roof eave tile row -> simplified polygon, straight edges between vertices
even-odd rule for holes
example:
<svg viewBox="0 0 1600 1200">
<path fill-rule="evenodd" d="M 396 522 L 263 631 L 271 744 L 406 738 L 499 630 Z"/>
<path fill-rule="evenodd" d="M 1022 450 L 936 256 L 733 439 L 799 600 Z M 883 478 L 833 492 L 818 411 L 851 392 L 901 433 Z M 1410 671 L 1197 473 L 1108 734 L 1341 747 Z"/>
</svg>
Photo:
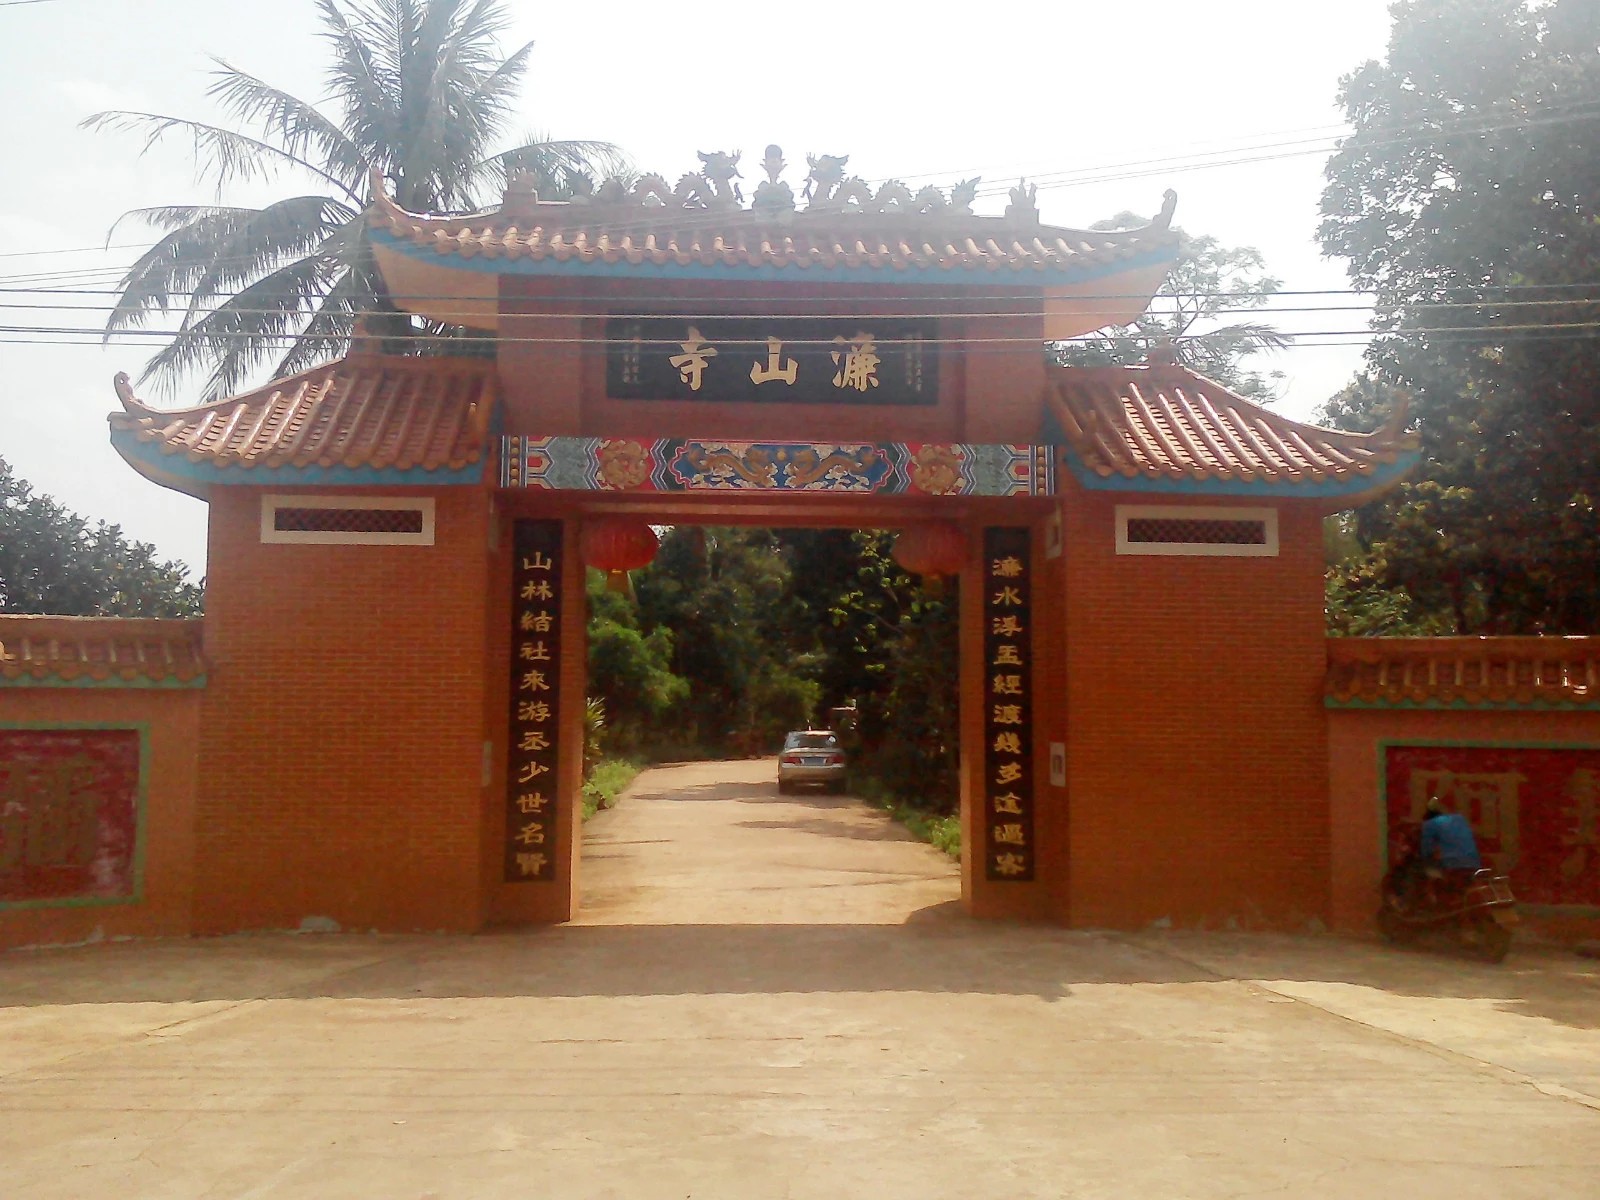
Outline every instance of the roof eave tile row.
<svg viewBox="0 0 1600 1200">
<path fill-rule="evenodd" d="M 125 411 L 110 416 L 113 428 L 158 447 L 163 453 L 220 468 L 338 467 L 383 470 L 459 470 L 482 460 L 495 397 L 493 364 L 489 362 L 356 354 L 231 398 L 183 410 L 156 410 L 134 397 L 126 375 L 116 377 L 117 391 Z"/>
<path fill-rule="evenodd" d="M 1048 396 L 1053 413 L 1083 466 L 1098 477 L 1171 481 L 1229 481 L 1245 483 L 1358 483 L 1415 453 L 1417 439 L 1391 426 L 1366 435 L 1329 430 L 1282 417 L 1189 370 L 1176 367 L 1083 368 L 1057 368 Z"/>
<path fill-rule="evenodd" d="M 1324 690 L 1325 704 L 1331 708 L 1494 708 L 1517 707 L 1600 708 L 1600 637 L 1443 637 L 1439 638 L 1333 638 L 1328 640 L 1328 667 Z"/>
<path fill-rule="evenodd" d="M 885 219 L 882 215 L 799 215 L 786 228 L 743 210 L 709 214 L 664 213 L 651 222 L 632 209 L 613 224 L 600 207 L 555 205 L 548 221 L 492 213 L 476 217 L 437 217 L 408 213 L 381 194 L 368 214 L 372 226 L 414 246 L 458 257 L 591 264 L 819 268 L 935 269 L 998 273 L 1034 272 L 1058 275 L 1089 267 L 1101 267 L 1176 250 L 1176 235 L 1167 229 L 1098 233 L 1040 226 L 1024 228 L 994 217 Z"/>
<path fill-rule="evenodd" d="M 4 614 L 0 616 L 0 685 L 132 686 L 203 687 L 207 670 L 202 648 L 203 621 L 196 619 L 160 619 L 42 616 Z"/>
</svg>

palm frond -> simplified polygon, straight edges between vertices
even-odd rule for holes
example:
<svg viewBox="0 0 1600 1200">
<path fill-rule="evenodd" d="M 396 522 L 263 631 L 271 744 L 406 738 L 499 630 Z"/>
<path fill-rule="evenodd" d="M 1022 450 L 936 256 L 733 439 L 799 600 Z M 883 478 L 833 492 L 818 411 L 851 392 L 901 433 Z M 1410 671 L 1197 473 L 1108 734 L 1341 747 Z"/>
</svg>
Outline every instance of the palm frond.
<svg viewBox="0 0 1600 1200">
<path fill-rule="evenodd" d="M 143 152 L 147 152 L 172 132 L 188 133 L 193 139 L 193 154 L 196 162 L 214 176 L 218 189 L 231 182 L 272 178 L 277 170 L 287 167 L 302 169 L 342 190 L 344 185 L 338 178 L 305 158 L 263 140 L 207 123 L 156 114 L 118 110 L 95 113 L 82 121 L 79 127 L 94 130 L 110 129 L 122 132 L 143 132 L 145 140 Z"/>
<path fill-rule="evenodd" d="M 616 144 L 595 140 L 547 140 L 528 134 L 522 144 L 487 158 L 473 167 L 470 175 L 473 197 L 487 200 L 503 191 L 508 177 L 516 171 L 529 171 L 535 178 L 537 189 L 541 195 L 560 196 L 571 190 L 574 180 L 579 178 L 592 181 L 626 174 L 633 166 L 627 155 Z"/>
<path fill-rule="evenodd" d="M 212 366 L 202 395 L 208 401 L 238 393 L 245 385 L 251 372 L 298 332 L 307 311 L 314 309 L 347 269 L 344 264 L 317 256 L 300 259 L 268 274 L 199 319 L 150 360 L 141 375 L 141 381 L 168 382 L 199 367 Z"/>
<path fill-rule="evenodd" d="M 185 327 L 202 305 L 287 263 L 318 250 L 332 231 L 360 218 L 357 211 L 330 197 L 315 195 L 291 198 L 260 209 L 211 206 L 173 206 L 135 212 L 171 230 L 133 264 L 118 283 L 120 293 L 106 324 L 106 334 L 141 325 L 154 313 L 186 308 Z"/>
<path fill-rule="evenodd" d="M 329 239 L 338 232 L 362 225 L 362 212 L 328 196 L 309 195 L 286 199 L 249 212 L 248 216 L 222 235 L 216 246 L 216 255 L 192 285 L 190 307 L 184 322 L 185 329 L 207 302 L 247 286 L 264 272 L 313 253 L 324 254 Z"/>
<path fill-rule="evenodd" d="M 340 356 L 348 350 L 357 319 L 372 308 L 371 283 L 362 279 L 357 271 L 349 270 L 330 287 L 315 311 L 299 332 L 292 345 L 273 370 L 274 377 L 279 378 L 305 370 Z"/>
<path fill-rule="evenodd" d="M 516 90 L 522 83 L 535 42 L 530 40 L 488 73 L 465 99 L 467 106 L 482 109 L 495 115 L 498 124 L 509 118 L 515 107 Z"/>
<path fill-rule="evenodd" d="M 209 369 L 208 395 L 238 390 L 249 371 L 274 359 L 280 370 L 297 369 L 342 350 L 358 312 L 386 313 L 396 352 L 422 352 L 449 339 L 455 352 L 467 345 L 459 331 L 404 317 L 387 300 L 362 220 L 366 171 L 380 167 L 401 204 L 419 210 L 470 206 L 489 182 L 502 187 L 507 168 L 531 167 L 558 189 L 582 189 L 591 176 L 627 169 L 622 152 L 606 142 L 526 140 L 524 144 L 491 156 L 515 110 L 517 87 L 527 73 L 533 43 L 502 56 L 496 40 L 510 22 L 506 0 L 317 0 L 321 36 L 330 48 L 329 103 L 311 104 L 219 59 L 208 93 L 250 134 L 204 122 L 129 111 L 98 112 L 85 127 L 142 133 L 146 149 L 174 135 L 191 139 L 197 169 L 219 188 L 299 169 L 318 181 L 315 192 L 256 208 L 215 205 L 159 205 L 126 214 L 159 233 L 158 239 L 123 276 L 106 335 L 148 324 L 159 314 L 182 313 L 173 341 L 152 358 L 143 376 L 169 385 L 188 371 Z"/>
<path fill-rule="evenodd" d="M 107 336 L 120 329 L 141 326 L 152 313 L 170 311 L 174 297 L 186 295 L 190 286 L 214 255 L 220 231 L 245 218 L 254 210 L 219 206 L 166 206 L 153 209 L 133 210 L 120 218 L 113 230 L 129 219 L 147 219 L 157 227 L 171 230 L 135 261 L 118 283 L 120 294 L 106 324 Z"/>
<path fill-rule="evenodd" d="M 400 131 L 400 115 L 398 111 L 399 81 L 394 54 L 383 51 L 391 25 L 369 9 L 355 8 L 352 19 L 335 0 L 317 0 L 323 26 L 322 35 L 334 52 L 327 76 L 331 92 L 344 107 L 342 126 L 349 139 L 375 164 L 391 169 L 389 148 L 396 144 Z"/>
<path fill-rule="evenodd" d="M 342 179 L 344 193 L 355 203 L 363 202 L 361 190 L 369 161 L 341 129 L 313 106 L 220 59 L 214 59 L 219 68 L 208 91 L 236 119 L 272 131 L 286 151 L 308 161 L 313 151 L 318 160 Z"/>
</svg>

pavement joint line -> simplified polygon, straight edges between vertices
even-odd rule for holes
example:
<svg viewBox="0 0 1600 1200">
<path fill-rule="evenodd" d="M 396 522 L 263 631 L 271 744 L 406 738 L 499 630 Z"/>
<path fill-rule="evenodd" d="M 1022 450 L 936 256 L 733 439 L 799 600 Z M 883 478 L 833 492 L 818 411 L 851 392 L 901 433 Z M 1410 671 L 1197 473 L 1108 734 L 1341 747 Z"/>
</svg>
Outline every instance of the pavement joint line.
<svg viewBox="0 0 1600 1200">
<path fill-rule="evenodd" d="M 222 1002 L 222 1007 L 113 1037 L 112 1044 L 123 1048 L 141 1041 L 169 1036 L 169 1031 L 184 1027 L 220 1021 L 235 1014 L 238 1010 L 257 1007 L 269 1001 L 300 998 L 289 994 L 294 988 L 284 988 L 269 995 L 248 997 L 230 1002 Z M 85 1056 L 105 1053 L 106 1046 L 97 1046 L 67 1053 L 46 1063 L 26 1065 L 0 1073 L 0 1086 L 20 1077 L 30 1076 L 35 1081 L 47 1080 L 75 1059 Z M 373 957 L 357 964 L 338 967 L 327 974 L 314 977 L 317 983 L 326 983 L 332 980 L 406 957 L 409 951 L 402 951 L 396 954 Z M 59 1003 L 43 1002 L 42 1007 L 58 1007 Z"/>
<path fill-rule="evenodd" d="M 1381 1026 L 1329 1008 L 1309 998 L 1274 988 L 1268 981 L 1229 974 L 1167 946 L 1150 947 L 1156 952 L 1211 975 L 1220 982 L 1232 981 L 1307 1007 L 1337 1020 L 1372 1032 L 1395 1042 L 1421 1051 L 1443 1061 L 1466 1065 L 1510 1083 L 1525 1086 L 1548 1098 L 1567 1101 L 1600 1113 L 1600 1098 L 1540 1079 L 1504 1065 Z M 1137 945 L 1135 934 L 1111 935 L 1112 940 Z"/>
</svg>

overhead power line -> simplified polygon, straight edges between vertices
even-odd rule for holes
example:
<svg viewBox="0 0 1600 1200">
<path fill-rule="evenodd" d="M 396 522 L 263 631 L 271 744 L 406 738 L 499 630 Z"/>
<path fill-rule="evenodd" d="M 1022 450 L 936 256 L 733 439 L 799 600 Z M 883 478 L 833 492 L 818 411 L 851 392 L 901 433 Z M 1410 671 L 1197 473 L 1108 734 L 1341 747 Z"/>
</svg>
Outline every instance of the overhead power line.
<svg viewBox="0 0 1600 1200">
<path fill-rule="evenodd" d="M 966 309 L 942 308 L 936 311 L 920 308 L 908 311 L 877 310 L 854 317 L 851 313 L 836 319 L 885 320 L 924 319 L 1003 320 L 1026 318 L 1101 316 L 1100 308 L 1079 309 L 1055 306 L 1047 308 Z M 733 314 L 669 312 L 620 308 L 589 311 L 562 311 L 561 318 L 644 320 L 668 318 L 692 321 L 730 315 L 744 321 L 816 321 L 821 314 L 810 312 L 738 312 Z M 1207 309 L 1197 320 L 1227 317 L 1275 318 L 1290 315 L 1325 313 L 1372 314 L 1378 307 L 1373 301 L 1361 304 L 1227 305 Z M 1599 296 L 1592 298 L 1422 302 L 1403 305 L 1406 313 L 1463 310 L 1529 310 L 1600 306 Z M 194 318 L 221 312 L 243 316 L 281 316 L 294 310 L 219 303 L 176 308 L 168 315 Z M 0 310 L 59 313 L 109 314 L 113 307 L 108 305 L 0 301 Z M 473 312 L 452 313 L 445 309 L 429 314 L 446 323 L 471 325 L 478 314 Z M 162 315 L 159 311 L 141 312 L 140 317 L 154 318 Z M 1168 314 L 1163 309 L 1150 310 L 1157 319 Z M 433 300 L 459 300 L 440 295 Z"/>
<path fill-rule="evenodd" d="M 1431 336 L 1445 338 L 1476 334 L 1489 341 L 1510 334 L 1526 335 L 1578 332 L 1600 337 L 1600 320 L 1588 321 L 1420 327 L 1385 332 L 1385 336 Z M 966 335 L 913 339 L 879 338 L 876 343 L 885 347 L 910 344 L 951 348 L 978 346 L 1042 346 L 1047 341 L 1036 336 L 1006 336 Z M 521 344 L 574 347 L 611 345 L 611 340 L 601 335 L 548 336 L 489 334 L 454 339 L 462 344 Z M 16 336 L 75 336 L 100 340 L 104 331 L 94 327 L 59 325 L 0 325 L 0 334 Z M 206 340 L 260 342 L 288 345 L 300 339 L 298 334 L 262 335 L 233 331 L 217 331 L 204 334 Z M 1371 329 L 1318 329 L 1291 335 L 1307 338 L 1369 338 L 1375 335 Z M 136 328 L 117 331 L 112 337 L 136 339 L 171 338 L 174 330 Z M 665 349 L 679 347 L 680 341 L 668 339 L 641 339 L 637 345 Z M 786 342 L 788 346 L 832 347 L 831 339 L 799 339 Z M 1101 340 L 1091 334 L 1053 341 L 1063 344 Z M 1179 342 L 1204 341 L 1205 334 L 1184 334 L 1173 339 Z"/>
<path fill-rule="evenodd" d="M 1042 190 L 1091 185 L 1163 174 L 1252 164 L 1311 154 L 1330 153 L 1339 148 L 1337 142 L 1358 134 L 1385 133 L 1380 129 L 1296 139 L 1258 145 L 1239 145 L 1208 151 L 1037 173 L 1025 178 Z M 1365 149 L 1379 149 L 1423 140 L 1469 136 L 1600 118 L 1600 106 L 1593 102 L 1579 102 L 1568 105 L 1547 106 L 1521 120 L 1505 121 L 1489 113 L 1467 118 L 1452 127 L 1395 129 L 1394 136 L 1369 138 L 1362 143 Z M 713 227 L 727 217 L 725 210 L 673 212 L 674 227 L 685 231 Z M 8 252 L 0 257 L 43 257 L 53 253 L 71 254 L 109 251 L 112 247 L 67 247 L 59 250 Z M 618 230 L 661 215 L 647 208 L 613 222 Z M 980 199 L 1007 194 L 1012 185 L 1008 180 L 977 189 Z M 901 181 L 933 177 L 933 173 L 896 177 Z M 609 227 L 604 223 L 595 223 L 597 232 Z M 139 244 L 124 244 L 114 248 L 131 248 Z M 960 170 L 949 173 L 950 178 L 961 176 Z M 42 279 L 46 273 L 40 272 L 33 278 Z M 108 272 L 127 268 L 103 268 Z"/>
</svg>

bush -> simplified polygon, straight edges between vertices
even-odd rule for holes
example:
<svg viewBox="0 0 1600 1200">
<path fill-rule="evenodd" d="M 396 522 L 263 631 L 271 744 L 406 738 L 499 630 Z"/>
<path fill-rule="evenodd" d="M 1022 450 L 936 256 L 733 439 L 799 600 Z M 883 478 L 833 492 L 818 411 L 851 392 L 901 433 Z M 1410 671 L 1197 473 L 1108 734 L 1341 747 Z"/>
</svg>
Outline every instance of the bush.
<svg viewBox="0 0 1600 1200">
<path fill-rule="evenodd" d="M 583 804 L 583 819 L 587 820 L 600 810 L 612 808 L 621 794 L 643 769 L 639 763 L 625 759 L 608 759 L 600 762 L 590 771 L 582 790 Z"/>
</svg>

